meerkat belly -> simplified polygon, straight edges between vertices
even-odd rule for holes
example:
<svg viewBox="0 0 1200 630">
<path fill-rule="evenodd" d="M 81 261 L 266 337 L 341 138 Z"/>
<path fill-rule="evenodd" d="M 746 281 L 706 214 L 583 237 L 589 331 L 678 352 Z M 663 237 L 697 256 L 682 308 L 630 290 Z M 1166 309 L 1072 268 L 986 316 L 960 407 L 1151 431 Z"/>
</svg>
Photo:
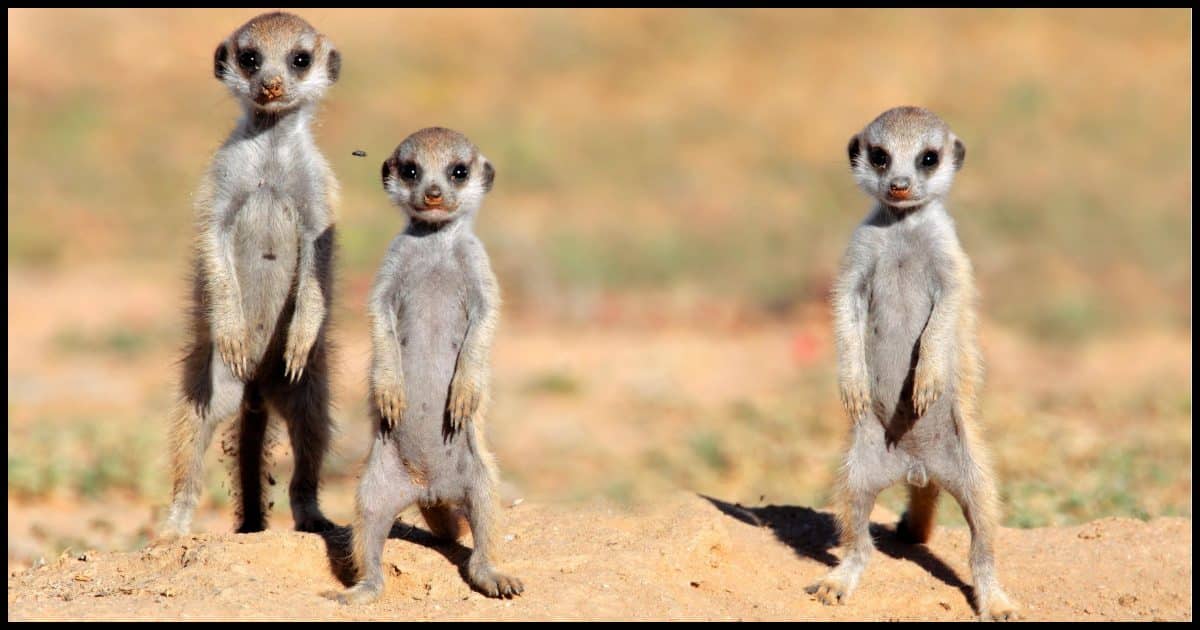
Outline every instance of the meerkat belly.
<svg viewBox="0 0 1200 630">
<path fill-rule="evenodd" d="M 444 451 L 454 450 L 459 443 L 459 435 L 446 436 L 446 413 L 451 384 L 467 329 L 467 317 L 462 298 L 461 279 L 452 274 L 433 273 L 421 277 L 416 286 L 406 293 L 405 304 L 398 318 L 403 373 L 407 405 L 404 418 L 397 432 L 401 454 L 405 461 L 412 462 L 427 476 L 436 476 L 438 466 L 444 465 Z"/>
<path fill-rule="evenodd" d="M 890 423 L 901 404 L 908 408 L 912 389 L 912 372 L 916 364 L 921 336 L 933 307 L 925 267 L 920 261 L 902 255 L 883 259 L 876 268 L 869 296 L 869 309 L 865 340 L 866 357 L 870 374 L 872 396 L 875 410 L 883 422 Z"/>
<path fill-rule="evenodd" d="M 298 222 L 295 210 L 291 204 L 264 191 L 252 194 L 236 216 L 234 248 L 238 279 L 251 354 L 260 357 L 275 334 L 275 329 L 293 288 L 298 261 Z"/>
</svg>

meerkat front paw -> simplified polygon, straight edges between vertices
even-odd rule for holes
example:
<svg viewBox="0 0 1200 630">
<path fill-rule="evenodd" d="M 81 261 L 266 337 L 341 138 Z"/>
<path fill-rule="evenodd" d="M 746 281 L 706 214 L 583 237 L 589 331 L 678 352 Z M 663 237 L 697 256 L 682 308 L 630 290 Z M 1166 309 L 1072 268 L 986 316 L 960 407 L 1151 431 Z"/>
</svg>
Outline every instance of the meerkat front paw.
<svg viewBox="0 0 1200 630">
<path fill-rule="evenodd" d="M 474 415 L 478 409 L 483 396 L 483 381 L 475 371 L 468 368 L 457 371 L 452 381 L 450 390 L 449 411 L 452 427 L 456 431 L 461 429 Z"/>
<path fill-rule="evenodd" d="M 981 621 L 1016 621 L 1019 617 L 1016 605 L 1011 602 L 1005 593 L 997 591 L 992 593 L 979 603 L 979 617 Z"/>
<path fill-rule="evenodd" d="M 403 382 L 400 376 L 390 369 L 378 368 L 373 373 L 372 382 L 374 402 L 386 424 L 389 431 L 395 427 L 401 420 L 406 407 L 406 396 Z"/>
<path fill-rule="evenodd" d="M 856 420 L 866 413 L 870 404 L 870 392 L 865 375 L 843 375 L 840 379 L 839 384 L 840 394 L 843 406 L 851 419 Z"/>
<path fill-rule="evenodd" d="M 238 320 L 232 318 L 218 325 L 214 335 L 216 346 L 222 360 L 238 379 L 245 380 L 251 372 L 251 367 L 248 355 L 246 330 L 244 324 Z"/>
<path fill-rule="evenodd" d="M 316 334 L 308 332 L 305 327 L 293 325 L 289 331 L 285 354 L 285 375 L 291 383 L 297 383 L 303 375 L 309 355 L 316 340 Z"/>
<path fill-rule="evenodd" d="M 914 409 L 917 416 L 923 416 L 928 409 L 940 398 L 944 391 L 945 381 L 944 369 L 940 365 L 933 362 L 921 361 L 918 365 L 914 376 L 913 399 Z"/>
</svg>

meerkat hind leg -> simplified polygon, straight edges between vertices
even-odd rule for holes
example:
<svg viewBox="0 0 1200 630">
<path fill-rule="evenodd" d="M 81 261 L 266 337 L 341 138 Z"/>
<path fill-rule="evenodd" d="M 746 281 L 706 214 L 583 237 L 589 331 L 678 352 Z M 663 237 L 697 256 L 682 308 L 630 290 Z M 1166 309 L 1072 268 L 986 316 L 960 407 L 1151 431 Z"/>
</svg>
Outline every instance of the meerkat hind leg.
<svg viewBox="0 0 1200 630">
<path fill-rule="evenodd" d="M 985 462 L 973 455 L 965 442 L 960 444 L 954 461 L 943 465 L 949 465 L 949 475 L 942 471 L 938 476 L 943 478 L 943 486 L 959 503 L 971 534 L 969 558 L 977 610 L 981 620 L 1013 621 L 1018 618 L 1017 609 L 1002 588 L 996 574 L 994 554 L 994 537 L 997 524 L 997 500 L 993 477 Z"/>
<path fill-rule="evenodd" d="M 167 536 L 188 534 L 203 484 L 203 459 L 217 428 L 236 414 L 242 402 L 244 387 L 214 351 L 209 362 L 201 369 L 208 374 L 189 374 L 184 380 L 211 379 L 211 389 L 206 400 L 193 400 L 186 397 L 178 402 L 174 413 L 170 436 L 173 484 L 172 502 L 161 534 Z"/>
<path fill-rule="evenodd" d="M 839 473 L 836 491 L 840 540 L 846 554 L 837 566 L 816 583 L 807 587 L 806 591 L 826 605 L 844 604 L 855 589 L 874 549 L 874 544 L 869 531 L 870 515 L 878 494 L 896 481 L 903 472 L 898 456 L 887 448 L 882 424 L 867 421 L 856 424 L 845 461 Z"/>
<path fill-rule="evenodd" d="M 322 532 L 331 530 L 336 526 L 325 517 L 319 507 L 318 496 L 320 471 L 331 437 L 331 423 L 328 406 L 328 387 L 319 365 L 310 365 L 297 384 L 283 385 L 274 398 L 274 404 L 286 422 L 294 460 L 294 469 L 289 488 L 289 497 L 296 530 L 306 532 Z"/>
<path fill-rule="evenodd" d="M 353 525 L 352 553 L 357 580 L 354 586 L 335 596 L 343 604 L 369 603 L 377 598 L 383 591 L 382 554 L 385 543 L 397 515 L 417 500 L 422 490 L 412 480 L 401 464 L 395 446 L 387 436 L 376 435 L 357 491 L 356 519 Z"/>
<path fill-rule="evenodd" d="M 517 578 L 500 573 L 493 564 L 490 555 L 496 505 L 492 499 L 490 480 L 481 472 L 481 478 L 475 480 L 474 484 L 468 491 L 466 509 L 468 521 L 472 532 L 473 548 L 468 561 L 466 574 L 471 585 L 490 597 L 510 598 L 523 592 L 523 583 Z"/>
<path fill-rule="evenodd" d="M 252 385 L 247 387 L 241 413 L 238 450 L 237 457 L 240 485 L 240 523 L 236 533 L 251 533 L 266 530 L 265 498 L 263 484 L 264 446 L 269 417 L 265 402 L 257 388 Z"/>
</svg>

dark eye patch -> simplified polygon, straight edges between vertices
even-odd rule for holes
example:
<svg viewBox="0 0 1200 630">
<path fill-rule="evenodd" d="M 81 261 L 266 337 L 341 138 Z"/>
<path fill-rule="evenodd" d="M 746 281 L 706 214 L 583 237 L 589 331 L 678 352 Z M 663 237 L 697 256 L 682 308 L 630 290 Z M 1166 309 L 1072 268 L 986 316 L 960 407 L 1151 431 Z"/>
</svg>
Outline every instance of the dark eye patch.
<svg viewBox="0 0 1200 630">
<path fill-rule="evenodd" d="M 917 162 L 917 167 L 924 170 L 928 170 L 936 168 L 940 162 L 940 155 L 938 151 L 933 149 L 927 149 L 919 155 Z"/>
<path fill-rule="evenodd" d="M 879 147 L 871 147 L 868 151 L 868 161 L 871 166 L 878 169 L 886 168 L 890 162 L 890 156 L 887 151 Z"/>
<path fill-rule="evenodd" d="M 399 171 L 401 179 L 408 182 L 414 182 L 421 176 L 421 167 L 412 162 L 407 162 L 402 164 L 401 165 Z"/>
<path fill-rule="evenodd" d="M 248 74 L 252 74 L 258 71 L 261 66 L 262 60 L 261 54 L 255 49 L 246 49 L 239 52 L 237 56 L 237 62 L 239 67 Z"/>
<path fill-rule="evenodd" d="M 289 60 L 290 65 L 295 69 L 301 71 L 307 70 L 311 64 L 312 60 L 312 56 L 310 52 L 301 50 L 302 51 L 295 51 L 290 55 Z"/>
<path fill-rule="evenodd" d="M 460 184 L 466 181 L 470 174 L 469 168 L 464 163 L 458 163 L 449 168 L 449 178 L 456 183 Z"/>
</svg>

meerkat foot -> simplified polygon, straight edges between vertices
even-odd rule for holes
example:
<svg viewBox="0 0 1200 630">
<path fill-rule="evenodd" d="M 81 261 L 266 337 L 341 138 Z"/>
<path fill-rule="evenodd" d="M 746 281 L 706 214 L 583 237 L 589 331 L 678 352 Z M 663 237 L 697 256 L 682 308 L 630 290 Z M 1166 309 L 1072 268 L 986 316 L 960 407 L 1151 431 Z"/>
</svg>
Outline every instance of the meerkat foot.
<svg viewBox="0 0 1200 630">
<path fill-rule="evenodd" d="M 170 540 L 185 536 L 190 534 L 192 520 L 191 515 L 186 509 L 176 506 L 172 506 L 167 516 L 158 528 L 155 536 L 157 540 Z"/>
<path fill-rule="evenodd" d="M 375 584 L 366 582 L 362 582 L 342 592 L 330 594 L 330 597 L 339 603 L 345 605 L 366 604 L 377 600 L 382 593 L 383 589 L 382 584 Z"/>
<path fill-rule="evenodd" d="M 485 595 L 496 598 L 510 598 L 523 593 L 524 587 L 520 579 L 503 574 L 492 568 L 488 567 L 481 570 L 469 572 L 470 583 Z"/>
<path fill-rule="evenodd" d="M 851 587 L 841 580 L 832 576 L 827 576 L 818 582 L 809 586 L 804 590 L 815 597 L 824 605 L 841 605 L 845 604 L 851 593 Z"/>
<path fill-rule="evenodd" d="M 154 542 L 170 542 L 186 536 L 190 533 L 188 526 L 181 526 L 171 523 L 166 523 L 158 529 L 154 537 Z"/>
<path fill-rule="evenodd" d="M 980 603 L 979 610 L 979 617 L 981 621 L 1016 621 L 1019 617 L 1016 605 L 1012 603 L 1006 594 L 1001 591 L 995 591 L 986 596 Z"/>
</svg>

